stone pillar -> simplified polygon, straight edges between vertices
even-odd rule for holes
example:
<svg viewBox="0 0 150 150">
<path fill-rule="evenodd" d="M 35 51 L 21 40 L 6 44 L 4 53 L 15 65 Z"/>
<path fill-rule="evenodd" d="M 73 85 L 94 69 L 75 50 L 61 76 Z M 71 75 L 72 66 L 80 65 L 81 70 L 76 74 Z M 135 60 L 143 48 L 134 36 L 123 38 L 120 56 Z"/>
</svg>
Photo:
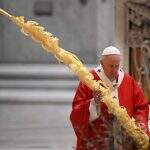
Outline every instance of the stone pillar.
<svg viewBox="0 0 150 150">
<path fill-rule="evenodd" d="M 129 69 L 129 51 L 127 46 L 126 43 L 125 39 L 127 30 L 126 16 L 126 12 L 124 11 L 126 11 L 125 6 L 125 0 L 124 1 L 116 0 L 115 1 L 115 20 L 114 18 L 115 22 L 115 45 L 122 50 L 123 56 L 123 60 L 124 58 L 123 63 L 124 69 L 128 71 Z"/>
<path fill-rule="evenodd" d="M 99 52 L 98 50 L 98 55 L 100 55 L 103 49 L 108 46 L 113 45 L 114 45 L 114 34 L 115 36 L 114 31 L 115 27 L 114 26 L 114 4 L 115 6 L 114 0 L 99 0 L 95 1 L 97 2 L 97 40 L 98 46 Z"/>
</svg>

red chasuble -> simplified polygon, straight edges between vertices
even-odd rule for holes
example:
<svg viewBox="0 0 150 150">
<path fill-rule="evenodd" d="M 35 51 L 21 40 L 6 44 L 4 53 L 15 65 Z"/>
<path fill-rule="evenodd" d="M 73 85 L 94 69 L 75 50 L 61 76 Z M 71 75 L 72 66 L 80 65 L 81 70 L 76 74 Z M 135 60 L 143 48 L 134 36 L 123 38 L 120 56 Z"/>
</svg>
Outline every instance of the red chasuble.
<svg viewBox="0 0 150 150">
<path fill-rule="evenodd" d="M 71 122 L 77 137 L 77 143 L 76 150 L 100 150 L 98 149 L 106 150 L 110 149 L 110 148 L 114 143 L 113 123 L 112 123 L 114 119 L 113 115 L 112 115 L 108 113 L 106 105 L 103 103 L 100 104 L 99 115 L 93 119 L 89 119 L 91 118 L 91 112 L 90 107 L 93 96 L 93 93 L 91 89 L 90 89 L 85 85 L 81 82 L 80 82 L 75 95 L 72 106 L 72 111 L 70 117 Z M 134 80 L 132 77 L 125 73 L 123 73 L 123 75 L 117 88 L 117 95 L 119 100 L 118 102 L 121 106 L 125 107 L 130 117 L 134 117 L 137 122 L 143 124 L 144 124 L 144 126 L 147 130 L 148 132 L 148 107 L 147 100 L 146 100 L 140 87 Z M 101 69 L 94 69 L 90 72 L 93 74 L 95 80 L 100 80 L 100 76 L 99 72 L 101 72 Z M 119 76 L 121 76 L 120 73 Z"/>
</svg>

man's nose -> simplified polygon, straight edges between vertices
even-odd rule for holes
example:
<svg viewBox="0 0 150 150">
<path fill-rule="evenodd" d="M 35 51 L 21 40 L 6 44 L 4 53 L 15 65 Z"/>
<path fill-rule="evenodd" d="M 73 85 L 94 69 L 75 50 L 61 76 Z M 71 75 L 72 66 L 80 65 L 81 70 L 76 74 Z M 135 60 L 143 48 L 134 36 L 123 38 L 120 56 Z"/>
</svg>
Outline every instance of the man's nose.
<svg viewBox="0 0 150 150">
<path fill-rule="evenodd" d="M 118 68 L 113 68 L 113 73 L 116 74 L 118 73 Z"/>
</svg>

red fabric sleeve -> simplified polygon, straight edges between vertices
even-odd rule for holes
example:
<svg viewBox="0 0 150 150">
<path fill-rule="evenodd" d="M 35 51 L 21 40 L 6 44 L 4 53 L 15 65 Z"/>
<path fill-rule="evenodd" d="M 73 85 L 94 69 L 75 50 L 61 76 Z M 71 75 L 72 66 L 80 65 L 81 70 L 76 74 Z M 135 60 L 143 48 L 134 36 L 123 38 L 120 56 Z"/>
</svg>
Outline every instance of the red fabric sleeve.
<svg viewBox="0 0 150 150">
<path fill-rule="evenodd" d="M 137 122 L 140 123 L 144 124 L 145 127 L 148 133 L 148 114 L 149 110 L 148 106 L 148 102 L 144 96 L 144 94 L 140 86 L 134 81 L 133 80 L 134 88 L 134 98 L 135 104 L 134 113 L 134 117 Z"/>
<path fill-rule="evenodd" d="M 75 132 L 77 136 L 77 139 L 81 139 L 81 141 L 88 140 L 90 137 L 90 131 L 88 123 L 89 123 L 89 114 L 90 116 L 89 110 L 90 100 L 93 96 L 92 95 L 92 90 L 91 90 L 85 85 L 81 82 L 80 82 L 75 95 L 72 106 L 72 111 L 70 117 L 71 122 Z"/>
</svg>

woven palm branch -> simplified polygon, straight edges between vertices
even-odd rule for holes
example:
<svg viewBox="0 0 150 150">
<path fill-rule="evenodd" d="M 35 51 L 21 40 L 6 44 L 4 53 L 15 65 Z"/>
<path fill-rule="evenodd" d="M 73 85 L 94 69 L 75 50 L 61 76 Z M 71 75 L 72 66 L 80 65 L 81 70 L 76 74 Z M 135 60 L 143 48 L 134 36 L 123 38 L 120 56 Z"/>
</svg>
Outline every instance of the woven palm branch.
<svg viewBox="0 0 150 150">
<path fill-rule="evenodd" d="M 148 150 L 149 146 L 149 138 L 146 133 L 142 131 L 140 127 L 136 125 L 134 118 L 130 118 L 125 108 L 119 106 L 119 105 L 116 100 L 113 99 L 110 90 L 106 85 L 106 84 L 101 81 L 97 81 L 93 79 L 93 76 L 77 57 L 73 54 L 65 50 L 59 46 L 59 40 L 50 33 L 46 31 L 45 31 L 44 27 L 40 26 L 37 22 L 33 21 L 25 21 L 23 16 L 17 17 L 13 16 L 9 14 L 5 11 L 1 9 L 0 10 L 0 14 L 3 15 L 7 17 L 17 25 L 21 30 L 21 32 L 27 36 L 30 36 L 33 40 L 41 45 L 43 49 L 47 51 L 48 53 L 52 53 L 56 58 L 59 61 L 63 63 L 69 67 L 69 69 L 73 71 L 83 83 L 87 85 L 91 90 L 95 91 L 99 91 L 102 95 L 102 101 L 107 105 L 109 112 L 113 114 L 117 119 L 120 124 L 133 139 L 136 143 L 140 150 Z"/>
</svg>

